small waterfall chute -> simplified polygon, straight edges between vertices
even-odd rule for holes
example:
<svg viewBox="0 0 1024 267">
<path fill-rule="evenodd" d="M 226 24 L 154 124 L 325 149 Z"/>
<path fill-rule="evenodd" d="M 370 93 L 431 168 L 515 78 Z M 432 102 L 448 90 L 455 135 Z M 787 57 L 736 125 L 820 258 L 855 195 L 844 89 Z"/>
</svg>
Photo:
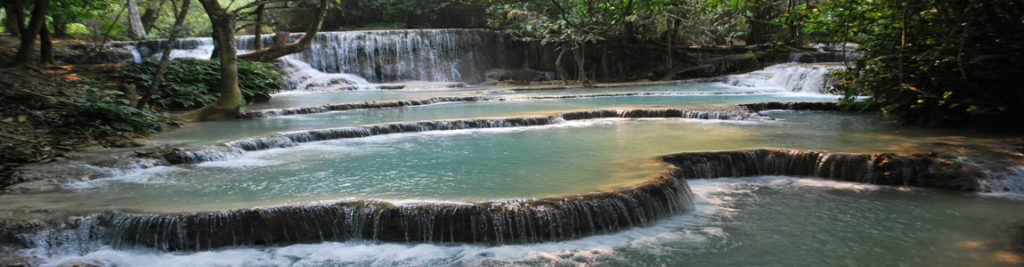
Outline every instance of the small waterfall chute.
<svg viewBox="0 0 1024 267">
<path fill-rule="evenodd" d="M 830 73 L 846 68 L 840 64 L 834 63 L 787 63 L 770 66 L 762 70 L 744 74 L 733 75 L 726 77 L 724 83 L 734 86 L 742 87 L 761 88 L 774 88 L 797 93 L 803 93 L 826 94 L 833 93 L 831 88 L 836 79 Z"/>
</svg>

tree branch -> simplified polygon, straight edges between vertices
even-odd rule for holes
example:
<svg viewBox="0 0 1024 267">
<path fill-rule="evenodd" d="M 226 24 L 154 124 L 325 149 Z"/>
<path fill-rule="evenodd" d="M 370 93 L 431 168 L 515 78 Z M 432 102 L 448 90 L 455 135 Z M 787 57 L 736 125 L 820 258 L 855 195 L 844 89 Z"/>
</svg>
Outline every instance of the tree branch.
<svg viewBox="0 0 1024 267">
<path fill-rule="evenodd" d="M 304 35 L 298 41 L 282 46 L 273 46 L 269 48 L 257 50 L 244 55 L 240 55 L 239 59 L 251 61 L 265 62 L 269 62 L 286 55 L 300 52 L 310 47 L 313 39 L 320 29 L 322 23 L 326 15 L 329 2 L 328 0 L 320 0 L 319 8 L 315 22 L 310 25 Z"/>
</svg>

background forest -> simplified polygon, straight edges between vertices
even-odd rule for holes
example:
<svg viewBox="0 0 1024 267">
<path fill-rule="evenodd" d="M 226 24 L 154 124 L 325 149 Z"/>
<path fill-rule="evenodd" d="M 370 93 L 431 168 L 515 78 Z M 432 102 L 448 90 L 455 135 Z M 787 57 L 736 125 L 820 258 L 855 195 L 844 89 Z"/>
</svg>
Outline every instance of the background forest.
<svg viewBox="0 0 1024 267">
<path fill-rule="evenodd" d="M 320 31 L 343 30 L 428 28 L 488 28 L 505 32 L 507 36 L 552 51 L 539 65 L 549 65 L 561 80 L 575 80 L 588 84 L 595 81 L 690 78 L 707 60 L 705 52 L 729 53 L 758 62 L 769 55 L 825 49 L 860 55 L 847 61 L 848 70 L 834 74 L 841 79 L 836 89 L 846 94 L 845 108 L 894 114 L 910 124 L 951 127 L 1020 128 L 1015 119 L 1024 115 L 1021 105 L 1024 52 L 1024 2 L 1018 0 L 890 1 L 854 0 L 718 0 L 706 1 L 684 0 L 531 0 L 527 1 L 485 0 L 434 1 L 430 0 L 330 0 Z M 41 54 L 20 55 L 10 48 L 0 52 L 5 65 L 71 63 L 59 54 L 54 61 L 53 45 L 96 47 L 111 41 L 169 38 L 178 14 L 183 14 L 176 37 L 206 37 L 213 33 L 210 17 L 197 0 L 187 5 L 180 0 L 102 0 L 3 0 L 3 31 L 32 43 L 37 34 L 23 34 L 38 29 Z M 154 92 L 152 105 L 121 102 L 112 86 L 101 81 L 79 81 L 88 93 L 77 95 L 77 109 L 66 114 L 104 114 L 59 120 L 62 128 L 91 130 L 98 123 L 104 133 L 158 131 L 160 112 L 177 111 L 207 105 L 217 99 L 215 62 L 185 61 L 170 65 L 166 90 Z M 219 4 L 236 16 L 235 35 L 303 32 L 316 21 L 320 1 L 248 0 L 219 0 Z M 240 66 L 243 101 L 260 101 L 283 85 L 276 66 L 243 62 Z M 124 74 L 122 79 L 145 89 L 159 71 L 156 63 L 142 63 L 110 71 L 97 70 L 93 72 Z M 608 67 L 608 61 L 625 62 L 626 67 Z M 11 85 L 11 79 L 0 76 L 0 84 Z M 180 12 L 184 5 L 192 12 Z"/>
</svg>

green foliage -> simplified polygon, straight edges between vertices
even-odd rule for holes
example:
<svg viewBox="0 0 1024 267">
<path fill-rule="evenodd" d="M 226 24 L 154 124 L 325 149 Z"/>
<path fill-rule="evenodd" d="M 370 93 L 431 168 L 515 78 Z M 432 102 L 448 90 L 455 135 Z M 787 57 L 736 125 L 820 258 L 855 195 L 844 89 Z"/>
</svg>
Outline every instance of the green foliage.
<svg viewBox="0 0 1024 267">
<path fill-rule="evenodd" d="M 857 61 L 855 71 L 847 76 L 844 87 L 848 95 L 865 94 L 872 96 L 870 104 L 883 112 L 898 115 L 908 122 L 923 125 L 965 125 L 975 123 L 1015 122 L 1024 112 L 1024 108 L 1019 105 L 1020 99 L 1024 99 L 1023 83 L 1024 69 L 1019 67 L 1024 59 L 1024 4 L 1013 0 L 972 1 L 968 0 L 945 1 L 933 0 L 905 2 L 894 1 L 845 0 L 822 4 L 813 16 L 816 21 L 808 26 L 806 31 L 831 34 L 833 41 L 850 40 L 861 43 L 863 58 Z"/>
<path fill-rule="evenodd" d="M 152 111 L 139 110 L 129 105 L 129 102 L 122 97 L 123 92 L 100 89 L 113 87 L 113 84 L 105 84 L 86 80 L 81 86 L 86 95 L 84 98 L 76 99 L 71 107 L 67 108 L 56 122 L 58 126 L 68 130 L 75 130 L 83 132 L 90 136 L 97 137 L 112 136 L 119 132 L 155 133 L 160 131 L 162 114 Z"/>
<path fill-rule="evenodd" d="M 468 27 L 476 26 L 476 21 L 482 21 L 482 12 L 483 8 L 480 4 L 488 2 L 485 0 L 338 0 L 336 13 L 341 14 L 333 18 L 329 17 L 324 26 L 334 29 L 351 30 L 380 29 L 425 28 Z"/>
<path fill-rule="evenodd" d="M 87 28 L 84 24 L 78 23 L 70 23 L 68 24 L 67 25 L 67 33 L 70 34 L 88 34 L 89 32 Z"/>
<path fill-rule="evenodd" d="M 220 65 L 218 61 L 189 60 L 173 60 L 169 64 L 159 91 L 154 93 L 151 103 L 162 110 L 183 110 L 192 109 L 204 106 L 215 101 L 219 95 Z M 239 85 L 244 101 L 249 102 L 265 101 L 270 99 L 269 94 L 278 91 L 286 86 L 281 69 L 271 64 L 240 61 L 238 65 Z M 155 74 L 158 64 L 157 60 L 148 62 L 128 64 L 119 69 L 125 83 L 134 84 L 138 91 L 149 87 Z"/>
</svg>

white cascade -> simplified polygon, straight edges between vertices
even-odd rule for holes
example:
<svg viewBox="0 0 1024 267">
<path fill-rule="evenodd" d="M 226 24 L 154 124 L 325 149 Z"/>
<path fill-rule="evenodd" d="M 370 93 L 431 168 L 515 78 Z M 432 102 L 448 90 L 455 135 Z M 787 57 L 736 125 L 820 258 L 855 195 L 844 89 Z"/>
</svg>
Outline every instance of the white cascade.
<svg viewBox="0 0 1024 267">
<path fill-rule="evenodd" d="M 310 49 L 281 58 L 277 64 L 289 72 L 289 87 L 296 90 L 345 90 L 378 88 L 374 84 L 412 81 L 480 83 L 485 81 L 487 69 L 506 67 L 504 42 L 502 34 L 494 31 L 462 29 L 430 29 L 426 30 L 399 30 L 332 32 L 321 32 L 315 37 Z M 185 38 L 175 42 L 170 58 L 209 59 L 214 49 L 212 38 Z M 136 54 L 136 62 L 145 59 L 158 60 L 163 41 L 149 41 L 126 46 Z M 239 36 L 236 40 L 238 52 L 243 54 L 255 48 L 255 38 L 251 36 Z M 273 34 L 260 38 L 265 47 L 272 44 Z M 289 41 L 297 40 L 303 34 L 291 34 Z"/>
<path fill-rule="evenodd" d="M 829 73 L 846 68 L 842 65 L 837 63 L 785 63 L 776 65 L 770 66 L 762 70 L 744 74 L 732 75 L 726 77 L 724 82 L 730 85 L 741 87 L 764 88 L 772 88 L 784 90 L 789 92 L 825 94 L 832 93 L 832 85 L 835 80 Z"/>
</svg>

